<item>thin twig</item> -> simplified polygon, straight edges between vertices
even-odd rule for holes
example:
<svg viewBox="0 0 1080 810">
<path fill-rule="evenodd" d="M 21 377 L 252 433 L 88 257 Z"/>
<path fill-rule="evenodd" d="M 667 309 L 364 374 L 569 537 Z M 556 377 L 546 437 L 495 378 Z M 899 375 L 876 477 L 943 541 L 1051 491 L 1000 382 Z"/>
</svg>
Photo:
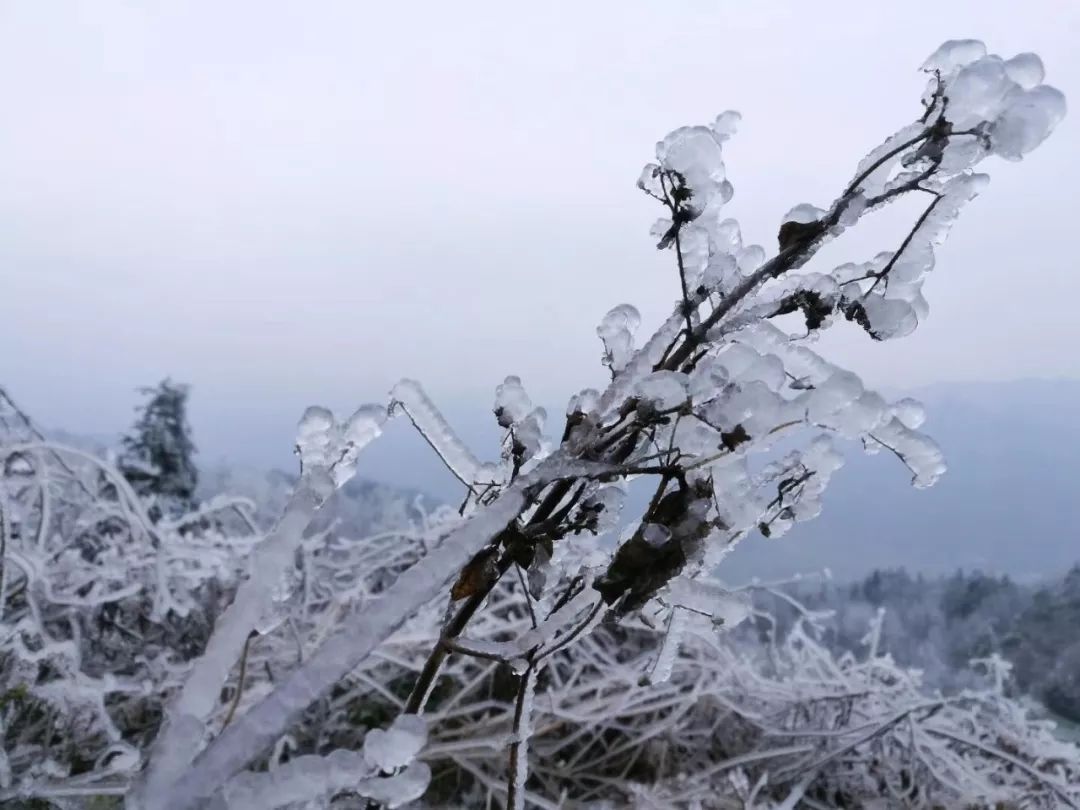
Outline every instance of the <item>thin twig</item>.
<svg viewBox="0 0 1080 810">
<path fill-rule="evenodd" d="M 232 720 L 242 697 L 244 690 L 248 656 L 251 644 L 257 633 L 252 632 L 245 640 L 239 662 L 239 669 L 237 686 L 236 691 L 228 711 L 222 725 L 222 730 L 228 726 Z"/>
</svg>

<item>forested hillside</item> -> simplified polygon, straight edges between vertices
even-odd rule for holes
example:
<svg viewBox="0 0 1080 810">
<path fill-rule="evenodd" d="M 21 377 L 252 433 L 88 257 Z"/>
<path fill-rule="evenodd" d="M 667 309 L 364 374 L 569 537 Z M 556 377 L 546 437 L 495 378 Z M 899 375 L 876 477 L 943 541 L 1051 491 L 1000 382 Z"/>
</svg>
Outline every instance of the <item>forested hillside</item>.
<svg viewBox="0 0 1080 810">
<path fill-rule="evenodd" d="M 1044 704 L 1052 713 L 1073 723 L 1080 723 L 1080 564 L 1060 576 L 1035 584 L 1021 584 L 1006 576 L 991 576 L 976 572 L 960 572 L 941 578 L 912 575 L 902 570 L 876 571 L 857 583 L 821 581 L 792 583 L 787 590 L 807 607 L 832 611 L 822 640 L 838 653 L 864 651 L 868 625 L 881 610 L 880 648 L 894 656 L 900 665 L 922 669 L 929 684 L 953 692 L 972 685 L 971 661 L 999 654 L 1012 665 L 1010 693 L 1031 696 Z M 785 608 L 783 600 L 768 600 L 770 611 L 789 620 L 798 614 Z"/>
</svg>

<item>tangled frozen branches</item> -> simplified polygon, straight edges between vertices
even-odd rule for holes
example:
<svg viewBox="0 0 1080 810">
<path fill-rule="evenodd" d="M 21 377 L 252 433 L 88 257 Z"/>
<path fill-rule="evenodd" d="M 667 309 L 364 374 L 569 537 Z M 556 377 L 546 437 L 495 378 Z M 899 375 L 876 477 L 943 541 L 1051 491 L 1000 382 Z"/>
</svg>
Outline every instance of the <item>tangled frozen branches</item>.
<svg viewBox="0 0 1080 810">
<path fill-rule="evenodd" d="M 396 385 L 386 406 L 366 406 L 342 424 L 324 409 L 308 409 L 298 434 L 301 480 L 279 523 L 254 549 L 247 573 L 175 695 L 128 802 L 146 810 L 183 810 L 212 803 L 265 807 L 273 797 L 297 806 L 356 794 L 393 807 L 416 798 L 438 775 L 425 763 L 447 760 L 505 807 L 555 806 L 564 795 L 591 801 L 620 792 L 629 778 L 643 803 L 714 806 L 834 806 L 875 795 L 929 808 L 938 796 L 981 802 L 1024 795 L 1033 807 L 1075 803 L 1068 755 L 1052 753 L 1051 739 L 993 692 L 947 700 L 923 696 L 916 681 L 873 653 L 866 662 L 834 661 L 804 631 L 773 651 L 768 667 L 747 664 L 714 636 L 753 612 L 746 594 L 727 591 L 711 574 L 732 546 L 755 533 L 771 538 L 818 514 L 822 493 L 841 462 L 835 440 L 861 441 L 868 451 L 888 450 L 906 465 L 916 486 L 930 486 L 945 469 L 939 448 L 919 431 L 922 409 L 909 399 L 890 403 L 809 347 L 824 329 L 849 320 L 878 341 L 907 335 L 927 313 L 920 286 L 960 209 L 987 185 L 973 168 L 991 154 L 1017 160 L 1044 141 L 1066 110 L 1062 94 L 1045 84 L 1037 56 L 989 57 L 980 42 L 947 42 L 923 65 L 930 78 L 920 117 L 871 152 L 829 206 L 795 205 L 780 225 L 776 253 L 742 242 L 737 223 L 721 215 L 732 194 L 721 152 L 739 117 L 725 112 L 712 125 L 677 129 L 661 141 L 638 186 L 664 208 L 653 233 L 673 256 L 681 294 L 671 314 L 641 346 L 634 346 L 641 316 L 625 303 L 611 310 L 598 329 L 611 379 L 604 391 L 588 389 L 572 396 L 558 441 L 545 437 L 545 412 L 533 405 L 517 377 L 509 377 L 497 388 L 494 415 L 504 441 L 500 459 L 483 462 L 460 441 L 417 382 Z M 381 573 L 375 585 L 363 569 L 347 577 L 346 592 L 317 595 L 349 567 L 304 567 L 305 586 L 290 581 L 309 547 L 304 532 L 325 503 L 354 473 L 359 453 L 390 417 L 406 415 L 466 489 L 459 511 L 442 517 L 419 551 L 369 559 Z M 806 270 L 821 248 L 871 213 L 904 196 L 927 201 L 895 248 L 860 264 Z M 359 720 L 332 734 L 311 715 L 340 716 L 344 696 L 358 683 L 401 710 L 361 738 Z M 628 481 L 649 479 L 654 494 L 640 518 L 618 533 Z M 477 713 L 464 701 L 501 672 L 511 691 Z M 155 530 L 121 488 L 115 501 L 152 546 Z M 649 778 L 632 780 L 638 748 L 684 741 L 649 761 Z M 239 681 L 225 706 L 220 698 L 236 671 Z M 288 605 L 300 592 L 306 606 L 297 618 Z M 695 763 L 682 781 L 675 760 Z M 153 568 L 166 566 L 159 539 Z M 616 532 L 614 549 L 595 538 Z M 160 583 L 154 598 L 176 599 Z M 333 554 L 370 553 L 336 546 Z"/>
<path fill-rule="evenodd" d="M 778 639 L 749 591 L 727 592 L 725 620 L 752 632 L 719 634 L 715 618 L 702 616 L 685 592 L 681 643 L 671 647 L 666 681 L 657 679 L 658 650 L 664 650 L 663 605 L 636 613 L 618 624 L 599 624 L 574 582 L 577 572 L 605 556 L 602 539 L 583 533 L 569 539 L 551 565 L 552 591 L 577 595 L 548 604 L 531 596 L 525 575 L 502 579 L 453 648 L 419 728 L 402 725 L 410 688 L 424 665 L 424 654 L 440 637 L 445 609 L 437 601 L 428 604 L 319 701 L 245 774 L 229 783 L 222 797 L 228 806 L 298 807 L 363 795 L 393 806 L 423 794 L 431 806 L 500 806 L 506 801 L 506 751 L 519 731 L 518 684 L 532 662 L 535 675 L 528 784 L 521 793 L 530 806 L 768 808 L 800 791 L 805 807 L 867 806 L 886 796 L 898 806 L 929 807 L 1027 797 L 1029 807 L 1059 807 L 1080 802 L 1078 754 L 1003 694 L 1004 663 L 987 660 L 986 688 L 948 697 L 927 693 L 915 673 L 902 670 L 878 650 L 872 626 L 866 658 L 836 657 L 817 642 L 816 631 L 828 617 L 805 613 L 795 630 Z M 175 589 L 194 601 L 169 636 L 154 621 L 153 600 L 118 592 L 113 603 L 129 632 L 118 636 L 101 627 L 98 603 L 53 604 L 58 589 L 31 589 L 45 615 L 60 612 L 85 632 L 65 645 L 52 640 L 36 657 L 26 649 L 36 637 L 25 620 L 18 627 L 23 644 L 5 648 L 8 683 L 20 683 L 5 701 L 5 751 L 9 753 L 6 795 L 46 798 L 56 804 L 125 792 L 147 751 L 163 702 L 178 689 L 192 656 L 186 645 L 206 643 L 208 594 L 198 589 L 205 577 L 231 593 L 238 557 L 219 567 L 206 549 L 217 530 L 205 527 L 166 538 L 189 565 L 208 564 L 204 573 Z M 339 629 L 359 621 L 403 571 L 417 563 L 460 517 L 440 509 L 420 524 L 357 539 L 322 530 L 302 539 L 298 557 L 214 705 L 208 724 L 215 732 L 259 702 Z M 106 650 L 116 672 L 138 668 L 140 693 L 132 695 L 119 677 L 93 677 Z M 138 566 L 110 567 L 100 572 L 139 581 Z M 94 697 L 90 712 L 72 704 L 77 694 Z M 47 576 L 61 581 L 66 566 L 53 563 Z"/>
<path fill-rule="evenodd" d="M 975 663 L 984 673 L 985 687 L 946 697 L 924 690 L 917 674 L 897 667 L 876 645 L 877 626 L 869 628 L 866 657 L 836 657 L 815 639 L 828 617 L 806 613 L 794 631 L 773 639 L 769 615 L 752 606 L 750 591 L 730 594 L 768 639 L 719 633 L 713 620 L 689 611 L 668 680 L 655 682 L 656 654 L 664 635 L 648 611 L 617 625 L 596 625 L 586 607 L 564 613 L 567 623 L 539 656 L 531 718 L 529 806 L 595 807 L 602 802 L 643 807 L 767 808 L 802 789 L 807 807 L 864 807 L 879 799 L 910 807 L 952 806 L 961 801 L 986 804 L 1025 797 L 1030 807 L 1061 807 L 1080 801 L 1080 751 L 1055 739 L 1050 726 L 1033 720 L 1002 691 L 1007 665 L 997 659 Z M 432 776 L 425 800 L 432 806 L 498 807 L 506 801 L 506 751 L 519 732 L 518 686 L 530 669 L 521 654 L 542 636 L 532 621 L 547 612 L 525 596 L 528 584 L 511 576 L 497 585 L 442 669 L 440 684 L 426 706 L 428 741 L 417 756 Z M 425 544 L 442 533 L 445 514 L 417 530 L 387 533 L 356 542 L 313 539 L 305 544 L 305 570 L 323 569 L 322 586 L 296 601 L 295 629 L 279 628 L 253 645 L 244 704 L 273 688 L 266 671 L 298 666 L 309 649 L 321 642 L 327 621 L 355 622 L 397 572 L 423 555 Z M 291 759 L 341 749 L 364 750 L 364 728 L 389 724 L 405 708 L 409 686 L 423 666 L 423 651 L 438 639 L 443 610 L 430 603 L 317 705 L 271 753 L 270 773 Z M 577 569 L 581 557 L 601 553 L 594 537 L 574 538 L 577 557 L 564 571 Z M 308 797 L 328 795 L 324 783 L 310 780 Z M 564 572 L 560 589 L 573 580 Z"/>
<path fill-rule="evenodd" d="M 103 793 L 126 783 L 156 731 L 167 692 L 182 682 L 188 660 L 199 653 L 225 592 L 243 571 L 244 558 L 255 542 L 246 502 L 222 498 L 174 521 L 152 524 L 146 506 L 114 466 L 85 451 L 47 441 L 6 395 L 0 391 L 0 414 L 5 418 L 0 446 L 0 544 L 4 550 L 0 575 L 0 671 L 5 689 L 0 693 L 0 793 L 57 796 Z"/>
</svg>

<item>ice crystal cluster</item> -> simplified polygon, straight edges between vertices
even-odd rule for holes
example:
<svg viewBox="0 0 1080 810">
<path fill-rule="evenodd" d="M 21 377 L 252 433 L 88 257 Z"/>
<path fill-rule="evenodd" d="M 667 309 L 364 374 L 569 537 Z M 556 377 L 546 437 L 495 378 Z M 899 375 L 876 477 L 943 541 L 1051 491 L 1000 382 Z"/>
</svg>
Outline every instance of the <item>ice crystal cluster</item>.
<svg viewBox="0 0 1080 810">
<path fill-rule="evenodd" d="M 54 797 L 114 793 L 142 809 L 321 807 L 333 802 L 396 806 L 444 791 L 435 767 L 449 767 L 468 796 L 512 808 L 634 803 L 643 807 L 885 806 L 924 807 L 1017 800 L 1031 807 L 1078 806 L 1076 756 L 1003 696 L 1001 683 L 954 699 L 930 695 L 872 646 L 865 661 L 832 658 L 802 629 L 763 657 L 737 650 L 730 631 L 756 615 L 751 594 L 722 585 L 724 555 L 747 538 L 776 538 L 819 513 L 827 483 L 841 465 L 840 441 L 895 455 L 919 488 L 933 484 L 945 470 L 941 451 L 920 429 L 923 409 L 910 400 L 889 401 L 814 350 L 816 337 L 832 326 L 860 329 L 875 341 L 908 335 L 928 315 L 922 287 L 940 245 L 964 206 L 988 185 L 976 168 L 989 156 L 1018 160 L 1042 143 L 1066 112 L 1033 54 L 1004 59 L 968 40 L 945 43 L 922 67 L 930 80 L 917 118 L 870 151 L 832 201 L 796 204 L 778 225 L 776 245 L 744 244 L 738 223 L 723 214 L 734 193 L 722 154 L 740 119 L 726 111 L 710 125 L 678 128 L 661 140 L 637 184 L 662 210 L 652 234 L 671 257 L 677 297 L 670 315 L 648 335 L 635 307 L 613 307 L 597 328 L 609 380 L 574 394 L 555 433 L 514 375 L 497 385 L 492 422 L 503 438 L 500 458 L 483 461 L 462 442 L 417 381 L 400 381 L 384 405 L 365 406 L 343 424 L 322 408 L 308 409 L 298 431 L 299 483 L 275 528 L 223 544 L 221 512 L 239 505 L 215 503 L 196 528 L 149 523 L 133 493 L 101 465 L 110 488 L 85 501 L 119 521 L 108 533 L 97 514 L 57 527 L 53 500 L 86 478 L 65 472 L 64 452 L 37 440 L 5 444 L 4 674 L 42 705 L 42 720 L 22 720 L 0 766 L 7 795 Z M 349 541 L 336 532 L 305 532 L 334 491 L 346 482 L 387 418 L 408 418 L 463 486 L 462 503 L 411 533 Z M 136 598 L 145 599 L 150 623 L 174 621 L 199 604 L 207 629 L 199 657 L 149 645 L 120 674 L 82 659 L 87 617 Z M 923 204 L 895 245 L 859 263 L 822 267 L 818 250 L 881 208 L 907 196 Z M 62 763 L 46 728 L 58 715 L 96 725 L 97 760 Z M 135 746 L 113 721 L 116 693 L 155 699 L 162 714 Z M 629 480 L 645 479 L 653 494 L 641 515 L 619 515 Z M 100 548 L 86 552 L 75 540 L 88 525 Z M 12 696 L 2 716 L 10 740 Z"/>
</svg>

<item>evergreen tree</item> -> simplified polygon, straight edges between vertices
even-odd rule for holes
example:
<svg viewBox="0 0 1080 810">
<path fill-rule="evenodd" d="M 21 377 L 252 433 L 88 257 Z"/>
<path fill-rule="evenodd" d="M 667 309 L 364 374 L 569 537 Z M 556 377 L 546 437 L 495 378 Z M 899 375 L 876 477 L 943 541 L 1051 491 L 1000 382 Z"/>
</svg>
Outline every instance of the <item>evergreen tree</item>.
<svg viewBox="0 0 1080 810">
<path fill-rule="evenodd" d="M 137 493 L 145 497 L 155 497 L 159 503 L 157 512 L 180 510 L 192 506 L 197 482 L 197 471 L 193 458 L 196 451 L 186 413 L 189 387 L 166 379 L 154 387 L 146 387 L 139 390 L 148 400 L 137 409 L 139 414 L 131 433 L 123 438 L 122 471 Z"/>
</svg>

